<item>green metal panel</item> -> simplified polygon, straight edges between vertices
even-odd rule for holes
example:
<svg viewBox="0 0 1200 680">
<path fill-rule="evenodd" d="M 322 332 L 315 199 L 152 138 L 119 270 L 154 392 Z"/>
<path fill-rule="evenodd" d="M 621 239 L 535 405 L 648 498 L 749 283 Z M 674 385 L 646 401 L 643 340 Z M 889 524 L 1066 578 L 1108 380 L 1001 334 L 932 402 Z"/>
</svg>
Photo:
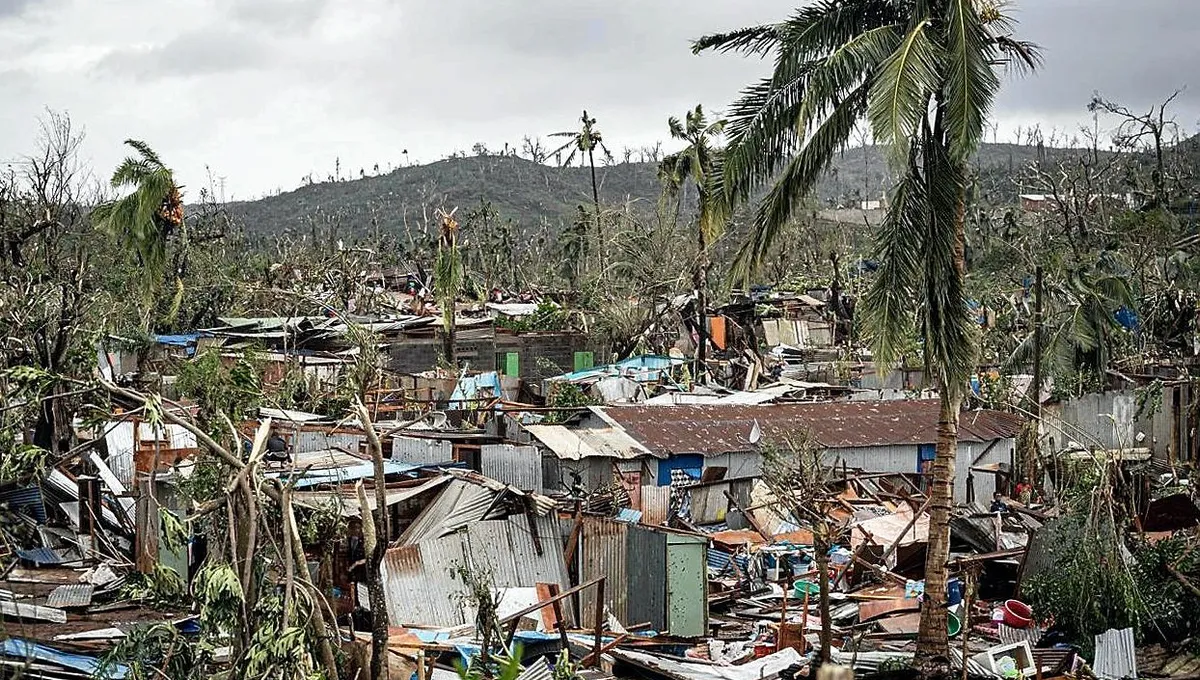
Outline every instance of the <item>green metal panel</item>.
<svg viewBox="0 0 1200 680">
<path fill-rule="evenodd" d="M 674 636 L 698 638 L 706 636 L 708 622 L 706 564 L 707 539 L 670 533 L 667 543 L 667 611 L 669 632 Z"/>
<path fill-rule="evenodd" d="M 519 354 L 515 352 L 506 353 L 505 362 L 505 375 L 516 378 L 516 377 L 520 377 L 519 362 Z"/>
<path fill-rule="evenodd" d="M 594 367 L 594 352 L 574 352 L 574 364 L 573 371 L 579 371 L 589 369 Z"/>
</svg>

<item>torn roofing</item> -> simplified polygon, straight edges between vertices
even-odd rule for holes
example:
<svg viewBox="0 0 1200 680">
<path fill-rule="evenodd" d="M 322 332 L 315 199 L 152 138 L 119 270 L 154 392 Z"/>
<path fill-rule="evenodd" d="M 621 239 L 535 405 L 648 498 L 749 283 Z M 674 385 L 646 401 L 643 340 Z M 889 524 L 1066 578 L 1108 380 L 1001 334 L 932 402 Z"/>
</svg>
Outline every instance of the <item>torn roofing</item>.
<svg viewBox="0 0 1200 680">
<path fill-rule="evenodd" d="M 663 455 L 694 453 L 713 455 L 754 449 L 751 434 L 757 426 L 765 440 L 807 434 L 822 446 L 830 449 L 878 446 L 936 444 L 940 403 L 936 400 L 894 400 L 888 401 L 839 402 L 758 405 L 702 404 L 663 407 L 632 406 L 603 408 L 603 413 L 653 453 Z M 1015 437 L 1024 421 L 1019 416 L 997 411 L 982 410 L 962 412 L 959 425 L 959 441 L 977 443 Z"/>
</svg>

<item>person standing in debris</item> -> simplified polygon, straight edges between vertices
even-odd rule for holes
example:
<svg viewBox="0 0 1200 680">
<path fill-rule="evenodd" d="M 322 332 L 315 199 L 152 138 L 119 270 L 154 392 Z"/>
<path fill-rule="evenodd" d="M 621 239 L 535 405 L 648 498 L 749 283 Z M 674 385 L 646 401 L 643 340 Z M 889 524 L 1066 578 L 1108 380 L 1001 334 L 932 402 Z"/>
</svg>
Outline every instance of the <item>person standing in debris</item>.
<svg viewBox="0 0 1200 680">
<path fill-rule="evenodd" d="M 269 461 L 284 463 L 290 462 L 290 457 L 286 441 L 276 432 L 272 432 L 267 441 L 267 450 L 265 458 Z"/>
<path fill-rule="evenodd" d="M 992 502 L 988 512 L 993 513 L 1003 513 L 1008 512 L 1009 509 L 1006 501 L 1003 495 L 998 491 L 994 493 Z"/>
</svg>

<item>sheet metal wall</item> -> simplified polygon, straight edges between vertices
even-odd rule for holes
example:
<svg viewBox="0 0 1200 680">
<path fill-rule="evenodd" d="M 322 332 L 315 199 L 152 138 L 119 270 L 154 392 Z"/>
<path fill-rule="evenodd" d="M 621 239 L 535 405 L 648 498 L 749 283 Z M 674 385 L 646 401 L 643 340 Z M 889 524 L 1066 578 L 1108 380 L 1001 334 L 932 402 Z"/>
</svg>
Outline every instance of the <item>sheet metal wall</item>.
<svg viewBox="0 0 1200 680">
<path fill-rule="evenodd" d="M 338 448 L 353 453 L 359 453 L 366 436 L 348 433 L 331 433 L 315 430 L 299 430 L 293 437 L 292 445 L 294 454 L 299 454 Z"/>
<path fill-rule="evenodd" d="M 756 451 L 748 451 L 746 452 L 736 452 L 706 457 L 704 464 L 705 468 L 714 467 L 723 467 L 728 468 L 724 478 L 752 477 L 761 475 L 762 454 Z"/>
<path fill-rule="evenodd" d="M 826 452 L 826 460 L 840 464 L 844 461 L 847 466 L 870 472 L 897 472 L 911 474 L 917 473 L 918 445 L 897 446 L 840 448 Z M 955 502 L 967 502 L 967 480 L 970 467 L 994 463 L 1009 463 L 1015 444 L 1013 438 L 998 441 L 986 455 L 980 458 L 989 443 L 959 443 L 956 459 L 955 482 Z M 977 499 L 990 498 L 994 490 L 994 475 L 974 473 L 975 494 Z"/>
<path fill-rule="evenodd" d="M 627 535 L 627 560 L 636 567 L 628 570 L 628 587 L 627 623 L 631 625 L 649 622 L 653 631 L 664 631 L 667 625 L 666 579 L 667 569 L 667 535 L 632 525 Z"/>
<path fill-rule="evenodd" d="M 1063 450 L 1069 442 L 1075 442 L 1089 449 L 1097 447 L 1112 449 L 1140 447 L 1150 449 L 1157 458 L 1166 460 L 1173 455 L 1177 461 L 1192 459 L 1193 438 L 1190 434 L 1192 426 L 1188 421 L 1191 392 L 1187 385 L 1163 389 L 1161 408 L 1151 417 L 1135 418 L 1137 394 L 1133 391 L 1108 392 L 1101 394 L 1089 394 L 1069 401 L 1045 406 L 1041 435 L 1047 447 L 1056 450 Z M 1143 441 L 1137 442 L 1136 438 L 1139 433 L 1145 434 Z"/>
<path fill-rule="evenodd" d="M 642 523 L 650 526 L 663 525 L 668 521 L 670 513 L 670 498 L 671 486 L 649 486 L 644 483 L 640 491 L 641 509 L 643 513 Z"/>
<path fill-rule="evenodd" d="M 481 471 L 483 475 L 526 491 L 541 491 L 543 487 L 543 476 L 542 461 L 538 446 L 515 446 L 510 444 L 482 445 L 480 454 Z"/>
<path fill-rule="evenodd" d="M 595 517 L 583 517 L 577 556 L 580 582 L 585 582 L 600 576 L 606 576 L 605 600 L 611 612 L 619 621 L 628 622 L 628 599 L 632 594 L 627 586 L 627 538 L 631 524 Z M 588 588 L 580 595 L 581 621 L 594 621 L 596 609 L 596 591 Z M 663 572 L 660 582 L 666 577 Z"/>
<path fill-rule="evenodd" d="M 128 489 L 133 488 L 135 480 L 134 436 L 134 424 L 130 422 L 120 422 L 105 433 L 105 441 L 108 452 L 108 457 L 105 462 L 124 486 Z"/>
<path fill-rule="evenodd" d="M 540 555 L 527 519 L 524 515 L 478 522 L 457 533 L 389 550 L 384 559 L 384 575 L 389 621 L 392 625 L 419 624 L 435 626 L 455 626 L 473 622 L 474 610 L 462 602 L 463 584 L 451 574 L 455 564 L 469 564 L 473 569 L 490 571 L 495 586 L 499 588 L 518 587 L 534 587 L 537 582 L 557 583 L 563 589 L 569 588 L 569 579 L 559 544 L 560 527 L 556 516 L 537 517 L 534 521 L 541 543 Z"/>
<path fill-rule="evenodd" d="M 392 441 L 392 448 L 391 461 L 419 464 L 436 464 L 453 462 L 453 446 L 450 441 L 400 436 L 393 436 Z"/>
<path fill-rule="evenodd" d="M 725 495 L 728 491 L 744 509 L 751 506 L 750 495 L 754 480 L 733 480 L 721 483 L 709 483 L 689 489 L 690 497 L 690 510 L 692 522 L 698 524 L 713 524 L 725 521 L 726 514 L 729 508 L 729 498 Z"/>
</svg>

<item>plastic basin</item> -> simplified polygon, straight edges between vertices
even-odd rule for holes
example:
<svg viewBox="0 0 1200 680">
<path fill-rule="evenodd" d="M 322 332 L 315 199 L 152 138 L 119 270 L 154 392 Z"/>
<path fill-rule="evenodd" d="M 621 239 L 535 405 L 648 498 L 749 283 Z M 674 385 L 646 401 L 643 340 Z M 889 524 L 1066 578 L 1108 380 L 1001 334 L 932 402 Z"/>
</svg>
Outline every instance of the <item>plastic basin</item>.
<svg viewBox="0 0 1200 680">
<path fill-rule="evenodd" d="M 797 580 L 793 586 L 793 597 L 799 599 L 803 599 L 806 593 L 811 596 L 819 595 L 820 589 L 820 585 L 807 580 Z"/>
<path fill-rule="evenodd" d="M 1017 600 L 1008 600 L 1002 605 L 1003 622 L 1010 627 L 1024 629 L 1031 625 L 1033 616 L 1031 606 Z"/>
<path fill-rule="evenodd" d="M 947 625 L 949 637 L 956 637 L 961 631 L 962 624 L 959 616 L 953 612 L 948 613 L 948 620 Z"/>
</svg>

